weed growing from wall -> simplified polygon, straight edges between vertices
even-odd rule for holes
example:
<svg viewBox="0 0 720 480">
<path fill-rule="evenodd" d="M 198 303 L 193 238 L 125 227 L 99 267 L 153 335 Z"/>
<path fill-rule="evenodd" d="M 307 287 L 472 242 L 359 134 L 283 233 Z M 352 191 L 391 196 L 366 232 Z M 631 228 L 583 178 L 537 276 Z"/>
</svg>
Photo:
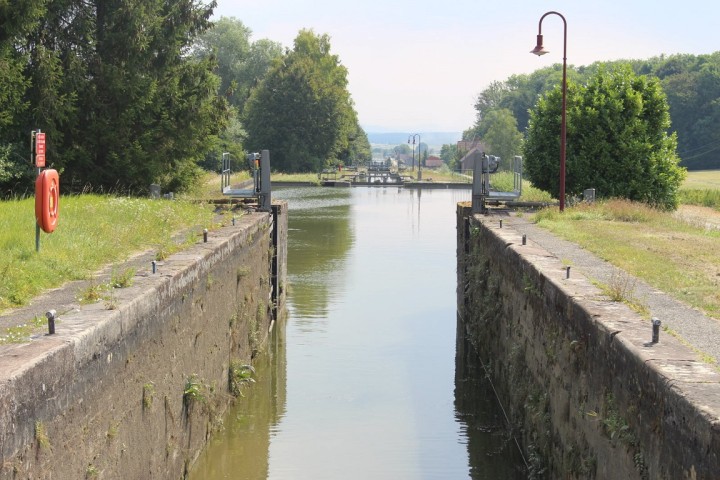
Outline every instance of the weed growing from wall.
<svg viewBox="0 0 720 480">
<path fill-rule="evenodd" d="M 249 319 L 248 332 L 248 341 L 253 357 L 259 352 L 261 338 L 260 337 L 260 327 L 267 314 L 267 305 L 263 302 L 259 302 L 255 316 L 251 316 Z"/>
<path fill-rule="evenodd" d="M 614 302 L 624 303 L 641 315 L 649 315 L 649 309 L 645 303 L 635 297 L 636 284 L 636 280 L 624 272 L 614 272 L 610 278 L 608 284 L 598 283 L 598 287 Z"/>
<path fill-rule="evenodd" d="M 205 392 L 205 387 L 199 379 L 197 374 L 192 374 L 187 380 L 185 386 L 183 396 L 184 402 L 187 408 L 197 403 L 203 403 L 206 401 Z"/>
<path fill-rule="evenodd" d="M 236 275 L 237 283 L 239 284 L 241 280 L 249 275 L 251 271 L 249 267 L 247 266 L 242 266 L 237 269 Z"/>
<path fill-rule="evenodd" d="M 134 277 L 136 272 L 135 268 L 129 267 L 131 268 L 126 268 L 119 272 L 114 268 L 113 269 L 110 281 L 110 286 L 113 288 L 127 288 L 133 285 Z"/>
<path fill-rule="evenodd" d="M 82 305 L 94 303 L 102 299 L 104 294 L 107 289 L 107 285 L 104 283 L 96 283 L 95 278 L 91 277 L 89 281 L 89 286 L 79 293 L 78 300 Z"/>
<path fill-rule="evenodd" d="M 585 455 L 582 453 L 588 451 L 587 444 L 583 447 L 573 443 L 565 453 L 565 463 L 567 472 L 574 478 L 595 478 L 597 469 L 597 460 L 596 456 L 590 453 Z"/>
<path fill-rule="evenodd" d="M 153 382 L 149 382 L 145 384 L 144 383 L 143 388 L 142 401 L 143 409 L 150 409 L 153 403 L 155 391 L 155 387 Z"/>
<path fill-rule="evenodd" d="M 255 374 L 255 369 L 250 365 L 243 364 L 238 360 L 234 360 L 230 362 L 229 371 L 229 385 L 230 391 L 235 397 L 242 396 L 242 389 L 247 385 L 254 383 L 255 381 L 253 377 Z"/>
<path fill-rule="evenodd" d="M 636 468 L 640 474 L 643 480 L 647 480 L 649 476 L 647 465 L 645 463 L 644 456 L 639 447 L 637 438 L 626 420 L 621 414 L 616 404 L 614 396 L 611 392 L 605 395 L 604 412 L 603 420 L 602 418 L 603 431 L 608 437 L 614 445 L 619 444 L 624 446 L 634 452 L 633 459 Z"/>
<path fill-rule="evenodd" d="M 119 432 L 119 428 L 120 422 L 116 422 L 110 424 L 106 433 L 106 437 L 110 440 L 114 440 L 117 436 Z"/>
<path fill-rule="evenodd" d="M 47 433 L 45 425 L 41 421 L 36 421 L 35 426 L 35 437 L 39 448 L 45 450 L 51 448 L 49 437 Z"/>
<path fill-rule="evenodd" d="M 527 273 L 523 273 L 522 284 L 523 282 L 523 289 L 527 294 L 539 299 L 542 297 L 540 288 L 536 285 L 532 279 Z"/>
<path fill-rule="evenodd" d="M 487 334 L 489 329 L 495 330 L 492 326 L 500 321 L 502 302 L 500 287 L 500 279 L 498 274 L 491 271 L 489 259 L 474 244 L 470 255 L 466 257 L 465 281 L 464 290 L 465 301 L 461 309 L 466 325 L 470 339 L 478 350 L 482 352 L 479 335 Z"/>
<path fill-rule="evenodd" d="M 86 478 L 96 478 L 99 474 L 100 473 L 97 467 L 92 464 L 88 464 L 87 468 L 86 469 Z"/>
</svg>

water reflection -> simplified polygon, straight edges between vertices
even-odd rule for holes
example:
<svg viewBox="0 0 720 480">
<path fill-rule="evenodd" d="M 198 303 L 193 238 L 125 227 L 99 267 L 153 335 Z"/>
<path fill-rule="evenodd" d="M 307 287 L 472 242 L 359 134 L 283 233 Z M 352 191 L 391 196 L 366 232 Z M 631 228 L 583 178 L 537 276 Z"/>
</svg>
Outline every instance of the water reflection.
<svg viewBox="0 0 720 480">
<path fill-rule="evenodd" d="M 387 187 L 336 189 L 292 189 L 275 192 L 289 202 L 288 287 L 288 325 L 276 328 L 275 347 L 269 352 L 268 370 L 258 370 L 259 382 L 226 420 L 226 432 L 204 453 L 192 477 L 198 479 L 236 478 L 281 480 L 286 479 L 453 479 L 514 478 L 514 462 L 493 399 L 481 385 L 473 383 L 464 355 L 456 366 L 455 211 L 457 202 L 468 200 L 471 192 L 450 190 L 416 191 Z"/>
<path fill-rule="evenodd" d="M 243 394 L 225 417 L 222 429 L 214 434 L 206 449 L 200 455 L 189 476 L 190 480 L 228 479 L 241 480 L 254 480 L 267 479 L 269 470 L 268 455 L 271 436 L 284 412 L 286 401 L 286 354 L 284 321 L 280 320 L 275 325 L 266 351 L 256 358 L 254 365 L 256 372 L 256 383 L 249 385 L 243 390 Z"/>
<path fill-rule="evenodd" d="M 492 386 L 486 375 L 477 353 L 467 338 L 458 319 L 455 380 L 455 404 L 457 419 L 463 426 L 463 432 L 467 440 L 470 468 L 470 479 L 475 480 L 515 479 L 519 480 L 527 478 L 527 469 L 518 445 L 498 403 Z"/>
<path fill-rule="evenodd" d="M 351 189 L 319 188 L 282 190 L 278 195 L 288 200 L 291 210 L 288 245 L 289 299 L 297 318 L 325 319 L 328 313 L 328 303 L 339 296 L 344 284 L 344 264 L 354 243 L 353 229 L 350 222 L 351 196 Z"/>
</svg>

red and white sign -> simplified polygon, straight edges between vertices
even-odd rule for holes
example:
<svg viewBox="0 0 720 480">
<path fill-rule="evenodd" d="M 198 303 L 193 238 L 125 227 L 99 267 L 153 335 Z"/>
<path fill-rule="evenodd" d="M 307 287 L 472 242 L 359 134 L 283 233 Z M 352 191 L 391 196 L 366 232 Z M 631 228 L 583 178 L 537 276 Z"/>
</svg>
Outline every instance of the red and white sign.
<svg viewBox="0 0 720 480">
<path fill-rule="evenodd" d="M 40 132 L 36 134 L 35 153 L 35 167 L 40 168 L 45 167 L 46 139 L 46 134 Z"/>
</svg>

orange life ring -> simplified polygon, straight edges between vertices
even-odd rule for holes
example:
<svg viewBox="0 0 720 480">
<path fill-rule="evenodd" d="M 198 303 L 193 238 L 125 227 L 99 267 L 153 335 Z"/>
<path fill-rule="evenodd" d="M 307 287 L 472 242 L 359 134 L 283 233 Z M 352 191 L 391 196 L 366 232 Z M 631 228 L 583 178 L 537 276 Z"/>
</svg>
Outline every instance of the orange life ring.
<svg viewBox="0 0 720 480">
<path fill-rule="evenodd" d="M 37 223 L 44 232 L 51 233 L 54 231 L 57 225 L 59 214 L 59 176 L 56 170 L 52 169 L 48 169 L 42 171 L 36 180 L 35 193 L 35 213 Z"/>
</svg>

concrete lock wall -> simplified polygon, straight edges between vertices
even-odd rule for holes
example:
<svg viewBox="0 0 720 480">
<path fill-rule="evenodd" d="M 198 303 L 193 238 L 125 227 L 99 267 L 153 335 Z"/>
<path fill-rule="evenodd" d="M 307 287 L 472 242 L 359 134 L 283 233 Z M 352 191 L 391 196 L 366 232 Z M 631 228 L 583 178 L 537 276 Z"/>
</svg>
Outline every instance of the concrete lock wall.
<svg viewBox="0 0 720 480">
<path fill-rule="evenodd" d="M 651 344 L 651 324 L 621 303 L 611 302 L 587 279 L 576 273 L 568 279 L 562 262 L 528 240 L 527 245 L 513 228 L 501 228 L 499 218 L 472 216 L 469 206 L 458 206 L 458 297 L 459 329 L 476 348 L 509 417 L 511 433 L 520 437 L 532 478 L 673 479 L 712 479 L 720 477 L 720 374 L 672 336 L 664 333 L 659 344 Z"/>
<path fill-rule="evenodd" d="M 59 316 L 54 336 L 43 336 L 4 353 L 0 382 L 0 479 L 67 479 L 98 478 L 117 479 L 182 478 L 213 432 L 222 423 L 222 415 L 233 398 L 230 392 L 230 365 L 249 364 L 267 338 L 275 310 L 282 312 L 286 269 L 287 205 L 275 204 L 272 213 L 249 213 L 238 218 L 235 225 L 211 231 L 206 244 L 201 242 L 158 263 L 157 272 L 137 273 L 132 287 L 115 290 L 115 309 L 109 310 L 102 302 Z"/>
</svg>

